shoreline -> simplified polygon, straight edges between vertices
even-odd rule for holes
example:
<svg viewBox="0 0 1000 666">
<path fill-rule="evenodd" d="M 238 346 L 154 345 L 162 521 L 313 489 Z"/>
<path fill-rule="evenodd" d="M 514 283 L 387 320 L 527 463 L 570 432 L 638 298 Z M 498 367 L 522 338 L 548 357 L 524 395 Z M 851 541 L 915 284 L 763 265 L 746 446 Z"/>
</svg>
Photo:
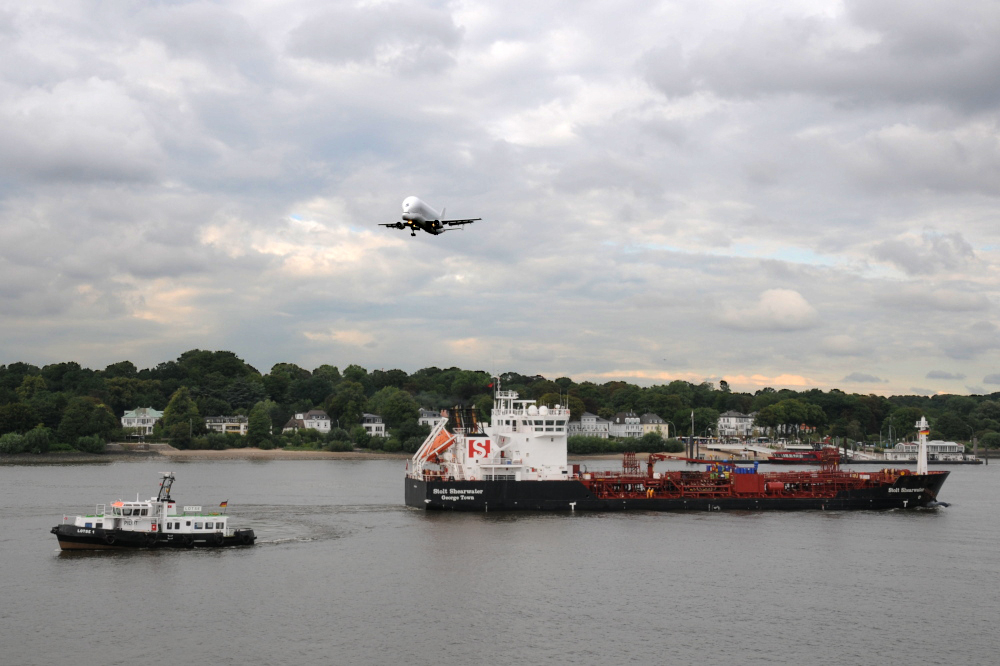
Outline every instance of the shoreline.
<svg viewBox="0 0 1000 666">
<path fill-rule="evenodd" d="M 413 454 L 396 452 L 358 451 L 340 452 L 318 451 L 286 451 L 282 449 L 266 449 L 246 448 L 215 450 L 183 450 L 164 445 L 158 445 L 146 451 L 111 450 L 104 453 L 64 452 L 54 452 L 43 454 L 34 454 L 0 455 L 0 465 L 32 465 L 51 464 L 131 462 L 168 459 L 172 461 L 251 460 L 355 460 L 409 459 Z"/>
</svg>

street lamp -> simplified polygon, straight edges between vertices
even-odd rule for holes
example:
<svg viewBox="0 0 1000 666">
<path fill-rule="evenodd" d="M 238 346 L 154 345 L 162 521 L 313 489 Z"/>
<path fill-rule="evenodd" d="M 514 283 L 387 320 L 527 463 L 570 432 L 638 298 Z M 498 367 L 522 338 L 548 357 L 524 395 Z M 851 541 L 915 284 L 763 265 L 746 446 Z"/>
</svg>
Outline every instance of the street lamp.
<svg viewBox="0 0 1000 666">
<path fill-rule="evenodd" d="M 676 437 L 677 429 L 673 422 L 669 420 L 665 420 L 665 423 L 669 424 L 672 427 L 675 434 L 675 439 Z M 670 433 L 668 429 L 668 440 L 670 437 Z"/>
</svg>

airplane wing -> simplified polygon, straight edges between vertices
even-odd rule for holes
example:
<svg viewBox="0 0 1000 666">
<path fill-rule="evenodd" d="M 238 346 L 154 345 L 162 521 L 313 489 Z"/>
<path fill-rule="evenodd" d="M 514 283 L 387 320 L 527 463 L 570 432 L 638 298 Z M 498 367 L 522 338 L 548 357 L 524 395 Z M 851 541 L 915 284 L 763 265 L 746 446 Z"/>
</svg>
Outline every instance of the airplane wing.
<svg viewBox="0 0 1000 666">
<path fill-rule="evenodd" d="M 472 223 L 476 221 L 479 221 L 483 218 L 473 218 L 471 219 L 447 220 L 443 220 L 440 222 L 444 225 L 453 226 L 463 225 Z"/>
<path fill-rule="evenodd" d="M 404 226 L 401 222 L 397 222 L 395 223 L 380 223 L 379 226 L 384 226 L 393 228 L 402 229 L 404 228 Z"/>
</svg>

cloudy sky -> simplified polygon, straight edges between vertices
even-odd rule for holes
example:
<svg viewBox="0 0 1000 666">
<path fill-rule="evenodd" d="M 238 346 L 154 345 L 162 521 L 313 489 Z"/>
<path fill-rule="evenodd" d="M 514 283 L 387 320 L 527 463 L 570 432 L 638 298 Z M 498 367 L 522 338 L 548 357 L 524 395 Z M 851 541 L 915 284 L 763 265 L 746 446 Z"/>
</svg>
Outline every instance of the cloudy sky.
<svg viewBox="0 0 1000 666">
<path fill-rule="evenodd" d="M 1000 7 L 994 2 L 951 3 L 910 0 L 527 2 L 143 1 L 2 0 L 0 4 L 0 363 L 75 360 L 95 369 L 126 358 L 145 368 L 192 348 L 231 350 L 266 372 L 274 362 L 414 369 L 437 365 L 644 383 L 727 379 L 734 388 L 809 387 L 879 394 L 1000 391 Z M 482 217 L 485 221 L 435 238 L 375 226 L 398 219 L 407 195 L 417 195 L 452 217 Z"/>
</svg>

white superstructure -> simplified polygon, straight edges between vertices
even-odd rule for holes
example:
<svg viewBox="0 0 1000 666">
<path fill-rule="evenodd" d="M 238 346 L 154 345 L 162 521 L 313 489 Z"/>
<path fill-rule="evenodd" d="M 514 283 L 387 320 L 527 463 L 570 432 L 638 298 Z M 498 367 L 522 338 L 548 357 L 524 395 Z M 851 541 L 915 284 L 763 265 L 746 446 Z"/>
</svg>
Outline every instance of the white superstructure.
<svg viewBox="0 0 1000 666">
<path fill-rule="evenodd" d="M 155 534 L 159 533 L 180 535 L 203 536 L 215 533 L 224 537 L 233 535 L 233 530 L 228 527 L 228 516 L 219 512 L 204 512 L 201 506 L 183 506 L 179 508 L 169 495 L 174 476 L 168 472 L 163 474 L 159 495 L 148 500 L 125 501 L 119 500 L 110 504 L 110 511 L 105 504 L 98 504 L 94 514 L 71 517 L 64 516 L 64 523 L 72 521 L 73 526 L 92 529 L 117 530 Z M 225 508 L 225 503 L 219 508 Z"/>
<path fill-rule="evenodd" d="M 409 473 L 414 478 L 423 478 L 428 473 L 455 480 L 551 480 L 567 478 L 569 471 L 567 464 L 567 426 L 570 416 L 569 408 L 558 405 L 552 408 L 536 405 L 534 400 L 521 400 L 515 391 L 503 391 L 497 388 L 490 423 L 478 423 L 473 410 L 454 409 L 451 420 L 437 425 L 414 456 Z M 427 468 L 426 465 L 437 465 L 437 469 Z"/>
</svg>

